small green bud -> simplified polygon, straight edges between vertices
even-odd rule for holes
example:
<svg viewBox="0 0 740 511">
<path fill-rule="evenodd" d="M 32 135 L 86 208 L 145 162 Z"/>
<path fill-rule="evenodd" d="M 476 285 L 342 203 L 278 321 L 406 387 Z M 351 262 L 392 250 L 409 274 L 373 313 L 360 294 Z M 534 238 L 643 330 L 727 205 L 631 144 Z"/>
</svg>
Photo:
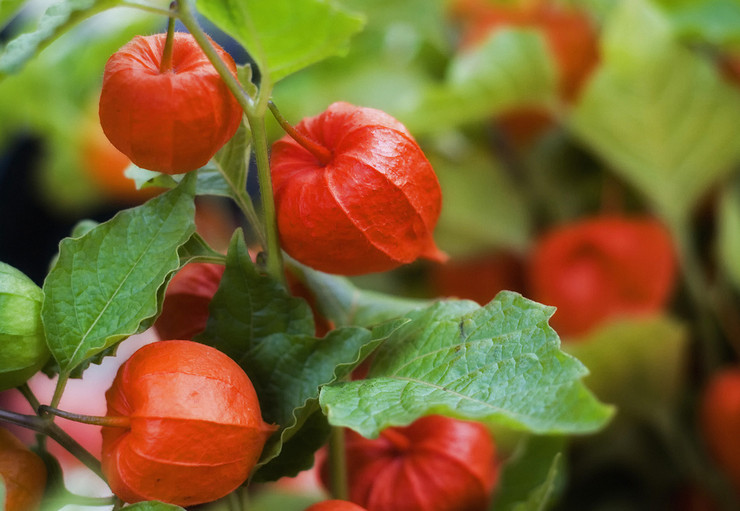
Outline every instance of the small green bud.
<svg viewBox="0 0 740 511">
<path fill-rule="evenodd" d="M 50 355 L 45 339 L 41 316 L 41 307 L 43 299 L 43 291 L 20 271 L 0 261 L 0 391 L 16 387 L 24 383 L 46 363 Z"/>
</svg>

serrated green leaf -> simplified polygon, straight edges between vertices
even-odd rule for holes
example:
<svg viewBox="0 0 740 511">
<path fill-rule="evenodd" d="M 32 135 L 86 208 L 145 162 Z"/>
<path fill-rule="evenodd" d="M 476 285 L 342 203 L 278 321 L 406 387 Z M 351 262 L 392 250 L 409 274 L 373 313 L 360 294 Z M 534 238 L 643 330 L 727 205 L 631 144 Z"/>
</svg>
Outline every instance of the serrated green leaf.
<svg viewBox="0 0 740 511">
<path fill-rule="evenodd" d="M 280 0 L 243 2 L 236 0 L 197 0 L 198 10 L 208 19 L 243 45 L 256 62 L 260 72 L 274 83 L 288 75 L 328 57 L 346 52 L 350 37 L 363 27 L 363 19 L 359 16 L 348 12 L 328 0 Z"/>
<path fill-rule="evenodd" d="M 365 329 L 349 327 L 333 330 L 323 339 L 313 338 L 314 324 L 310 308 L 304 300 L 290 296 L 279 282 L 268 276 L 259 274 L 248 254 L 241 231 L 237 231 L 231 243 L 227 256 L 226 268 L 219 287 L 210 305 L 210 314 L 206 329 L 197 339 L 224 352 L 237 362 L 249 376 L 259 396 L 264 420 L 281 426 L 280 433 L 271 437 L 263 451 L 261 464 L 265 464 L 280 454 L 283 443 L 290 439 L 318 408 L 317 401 L 319 387 L 345 376 L 369 354 L 382 340 Z M 306 460 L 295 460 L 284 467 L 303 467 Z"/>
<path fill-rule="evenodd" d="M 721 198 L 718 215 L 718 226 L 717 239 L 719 260 L 722 268 L 730 281 L 736 289 L 740 289 L 740 183 L 736 182 L 723 191 Z"/>
<path fill-rule="evenodd" d="M 688 214 L 707 190 L 731 170 L 740 153 L 740 146 L 737 142 L 737 120 L 740 116 L 740 94 L 722 79 L 714 65 L 675 41 L 667 19 L 643 0 L 626 0 L 617 6 L 606 27 L 602 50 L 603 62 L 590 81 L 572 115 L 571 126 L 575 133 L 617 172 L 649 198 L 665 217 L 675 221 Z"/>
<path fill-rule="evenodd" d="M 547 322 L 555 309 L 528 300 L 515 293 L 503 291 L 484 308 L 468 301 L 446 301 L 406 315 L 410 322 L 398 329 L 378 350 L 366 380 L 331 384 L 323 387 L 320 394 L 320 404 L 332 425 L 348 427 L 367 437 L 376 437 L 385 427 L 409 424 L 423 415 L 439 414 L 543 434 L 578 433 L 593 432 L 605 425 L 612 412 L 610 408 L 598 402 L 579 380 L 588 372 L 579 361 L 559 350 L 559 339 Z"/>
<path fill-rule="evenodd" d="M 125 338 L 141 331 L 150 326 L 159 309 L 165 283 L 180 266 L 178 248 L 187 242 L 195 230 L 193 193 L 195 185 L 194 176 L 185 180 L 180 186 L 153 199 L 141 206 L 120 212 L 113 219 L 100 225 L 80 238 L 67 238 L 61 242 L 59 258 L 44 282 L 44 299 L 42 314 L 48 344 L 62 372 L 68 374 L 86 359 L 114 345 Z"/>
<path fill-rule="evenodd" d="M 179 248 L 180 267 L 192 262 L 212 262 L 223 263 L 225 260 L 225 256 L 211 248 L 203 238 L 196 232 L 188 240 L 188 241 Z"/>
<path fill-rule="evenodd" d="M 521 442 L 517 450 L 503 467 L 494 503 L 491 507 L 491 511 L 543 511 L 551 507 L 552 502 L 562 488 L 564 481 L 563 473 L 564 463 L 562 457 L 562 453 L 565 447 L 565 437 L 530 436 Z"/>
<path fill-rule="evenodd" d="M 55 39 L 81 21 L 92 15 L 115 5 L 117 0 L 64 0 L 49 7 L 41 18 L 35 31 L 23 34 L 9 42 L 0 54 L 0 80 L 6 75 L 18 72 L 26 63 Z"/>
<path fill-rule="evenodd" d="M 433 154 L 429 155 L 442 189 L 444 204 L 435 232 L 435 239 L 440 248 L 453 257 L 503 247 L 513 250 L 525 250 L 529 242 L 531 226 L 530 210 L 523 196 L 504 172 L 499 163 L 491 158 L 490 151 L 484 151 L 468 143 L 462 143 L 456 155 L 449 157 L 437 157 Z"/>
<path fill-rule="evenodd" d="M 578 342 L 566 345 L 565 350 L 580 360 L 588 367 L 590 372 L 585 381 L 599 398 L 615 404 L 620 410 L 635 413 L 644 413 L 663 406 L 671 406 L 684 396 L 685 370 L 688 354 L 688 332 L 685 325 L 669 317 L 649 317 L 645 318 L 626 319 L 608 323 Z"/>
<path fill-rule="evenodd" d="M 291 266 L 299 275 L 304 284 L 311 290 L 321 315 L 331 321 L 337 326 L 352 326 L 371 327 L 399 317 L 411 311 L 427 307 L 433 302 L 429 300 L 408 299 L 396 296 L 360 289 L 346 278 L 317 271 L 291 260 Z"/>
<path fill-rule="evenodd" d="M 480 121 L 517 106 L 532 105 L 548 106 L 554 101 L 556 88 L 556 75 L 552 59 L 541 34 L 529 29 L 505 29 L 496 32 L 485 42 L 474 50 L 460 54 L 452 60 L 445 83 L 440 86 L 430 88 L 418 104 L 409 112 L 399 114 L 411 132 L 415 134 L 444 131 L 464 123 Z"/>
</svg>

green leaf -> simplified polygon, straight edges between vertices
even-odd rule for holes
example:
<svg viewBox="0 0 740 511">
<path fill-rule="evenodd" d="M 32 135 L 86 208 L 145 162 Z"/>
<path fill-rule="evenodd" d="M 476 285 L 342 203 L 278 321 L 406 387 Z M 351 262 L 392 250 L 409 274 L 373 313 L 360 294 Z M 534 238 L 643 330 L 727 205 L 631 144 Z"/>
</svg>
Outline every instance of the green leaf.
<svg viewBox="0 0 740 511">
<path fill-rule="evenodd" d="M 351 36 L 363 27 L 363 19 L 342 9 L 332 2 L 324 0 L 274 0 L 270 1 L 208 0 L 198 0 L 197 7 L 202 14 L 244 46 L 256 62 L 260 72 L 274 83 L 288 75 L 331 56 L 346 53 Z"/>
<path fill-rule="evenodd" d="M 481 121 L 515 107 L 537 105 L 547 106 L 554 101 L 556 86 L 555 68 L 542 36 L 533 30 L 507 29 L 498 31 L 485 42 L 474 50 L 460 54 L 452 60 L 445 82 L 441 85 L 430 88 L 420 102 L 408 112 L 399 114 L 414 135 L 447 130 L 460 124 Z"/>
<path fill-rule="evenodd" d="M 131 511 L 185 511 L 185 509 L 179 506 L 165 503 L 157 501 L 147 501 L 145 502 L 139 502 L 135 504 L 127 506 L 124 509 Z"/>
<path fill-rule="evenodd" d="M 376 437 L 385 427 L 409 424 L 423 415 L 439 414 L 543 434 L 586 433 L 599 430 L 608 420 L 613 410 L 598 402 L 579 380 L 588 372 L 579 361 L 559 350 L 559 338 L 546 322 L 555 310 L 526 299 L 516 293 L 503 291 L 484 308 L 468 301 L 446 301 L 406 315 L 411 321 L 396 331 L 378 350 L 366 380 L 331 384 L 323 387 L 320 396 L 320 404 L 332 425 L 349 427 L 366 437 Z"/>
<path fill-rule="evenodd" d="M 668 219 L 675 220 L 687 215 L 709 188 L 731 171 L 740 154 L 740 147 L 737 143 L 737 120 L 740 116 L 740 93 L 722 80 L 714 64 L 686 48 L 674 39 L 668 21 L 643 0 L 627 0 L 620 3 L 606 26 L 602 49 L 603 63 L 590 81 L 572 115 L 571 126 L 575 133 L 624 178 L 648 197 Z"/>
<path fill-rule="evenodd" d="M 211 248 L 203 238 L 196 232 L 188 240 L 188 241 L 179 248 L 180 264 L 181 267 L 191 262 L 214 262 L 223 263 L 225 256 Z"/>
<path fill-rule="evenodd" d="M 563 472 L 564 466 L 562 455 L 565 446 L 564 437 L 530 436 L 520 443 L 516 451 L 506 463 L 503 468 L 494 503 L 490 510 L 501 511 L 543 511 L 550 508 L 554 499 L 562 488 L 565 481 Z"/>
<path fill-rule="evenodd" d="M 41 18 L 35 31 L 23 34 L 9 42 L 0 55 L 0 80 L 6 75 L 16 73 L 31 59 L 55 39 L 81 21 L 92 15 L 115 5 L 116 0 L 64 0 L 49 7 Z"/>
<path fill-rule="evenodd" d="M 0 29 L 15 16 L 20 8 L 24 2 L 23 0 L 0 0 Z"/>
<path fill-rule="evenodd" d="M 206 329 L 197 339 L 224 352 L 237 362 L 249 376 L 260 399 L 264 421 L 280 425 L 280 433 L 271 437 L 263 451 L 261 464 L 265 464 L 280 454 L 283 444 L 300 429 L 304 422 L 318 409 L 317 400 L 319 387 L 348 375 L 389 332 L 375 337 L 366 329 L 349 327 L 333 330 L 323 339 L 314 338 L 314 324 L 310 307 L 303 299 L 290 296 L 279 282 L 268 276 L 259 274 L 248 254 L 240 229 L 233 238 L 227 255 L 226 268 L 218 290 L 210 305 L 210 314 Z M 312 450 L 302 459 L 294 459 L 285 467 L 304 468 L 313 455 Z M 275 476 L 287 474 L 272 470 Z"/>
<path fill-rule="evenodd" d="M 337 326 L 352 326 L 371 327 L 399 317 L 413 310 L 421 309 L 433 303 L 431 300 L 421 300 L 409 299 L 373 291 L 364 290 L 357 287 L 347 278 L 320 272 L 291 260 L 291 268 L 296 271 L 303 282 L 312 292 L 321 315 L 331 321 Z"/>
<path fill-rule="evenodd" d="M 452 257 L 503 247 L 513 250 L 525 250 L 529 242 L 531 226 L 530 210 L 523 196 L 505 173 L 498 162 L 492 159 L 489 151 L 484 151 L 465 141 L 460 141 L 454 154 L 447 157 L 437 157 L 430 153 L 430 158 L 441 185 L 444 204 L 435 232 L 435 239 L 440 247 Z"/>
<path fill-rule="evenodd" d="M 6 491 L 6 489 L 4 479 L 2 475 L 0 473 L 0 511 L 5 511 Z"/>
<path fill-rule="evenodd" d="M 194 231 L 194 176 L 184 180 L 181 186 L 149 201 L 141 206 L 120 212 L 109 221 L 101 224 L 80 238 L 67 238 L 61 242 L 59 258 L 47 277 L 43 287 L 45 298 L 41 311 L 48 344 L 63 373 L 69 373 L 86 359 L 149 327 L 159 311 L 165 283 L 180 266 L 178 248 L 187 242 Z"/>
<path fill-rule="evenodd" d="M 720 263 L 730 282 L 734 285 L 736 289 L 740 289 L 740 182 L 736 182 L 724 190 L 721 198 L 718 215 L 718 227 L 717 240 Z"/>
<path fill-rule="evenodd" d="M 721 46 L 732 46 L 740 43 L 740 3 L 736 0 L 659 0 L 658 2 L 666 13 L 670 20 L 674 30 L 682 39 L 694 42 L 707 42 Z"/>
<path fill-rule="evenodd" d="M 684 397 L 685 370 L 688 354 L 688 333 L 684 324 L 667 317 L 650 317 L 622 320 L 608 323 L 578 342 L 566 345 L 566 351 L 581 360 L 589 369 L 590 373 L 585 382 L 600 399 L 616 404 L 621 411 L 635 413 L 650 413 L 658 407 L 671 406 Z"/>
</svg>

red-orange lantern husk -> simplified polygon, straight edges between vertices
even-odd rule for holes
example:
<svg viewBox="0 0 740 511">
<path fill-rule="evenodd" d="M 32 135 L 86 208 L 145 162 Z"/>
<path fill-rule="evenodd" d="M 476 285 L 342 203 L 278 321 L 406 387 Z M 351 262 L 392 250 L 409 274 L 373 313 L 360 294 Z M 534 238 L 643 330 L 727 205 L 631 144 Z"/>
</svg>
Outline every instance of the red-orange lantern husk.
<svg viewBox="0 0 740 511">
<path fill-rule="evenodd" d="M 533 249 L 528 271 L 528 277 L 532 298 L 542 303 L 555 306 L 557 310 L 551 320 L 551 325 L 561 335 L 578 336 L 607 320 L 622 316 L 646 315 L 663 310 L 671 296 L 676 276 L 676 259 L 670 234 L 659 222 L 651 218 L 624 218 L 616 216 L 601 216 L 583 220 L 556 228 L 545 234 Z"/>
<path fill-rule="evenodd" d="M 43 496 L 47 478 L 46 466 L 39 456 L 34 453 L 8 430 L 0 427 L 0 476 L 3 482 L 5 491 L 4 510 L 9 511 L 34 511 L 39 509 Z"/>
<path fill-rule="evenodd" d="M 351 502 L 340 500 L 327 500 L 312 505 L 304 511 L 368 511 L 363 508 Z"/>
<path fill-rule="evenodd" d="M 732 367 L 718 372 L 713 376 L 703 393 L 700 412 L 700 422 L 703 439 L 712 457 L 725 473 L 739 495 L 740 493 L 740 437 L 738 433 L 740 429 L 740 368 Z"/>
<path fill-rule="evenodd" d="M 158 342 L 142 347 L 121 366 L 111 387 L 106 393 L 108 417 L 130 417 L 130 428 L 103 426 L 102 467 L 112 491 L 126 502 L 157 500 L 182 506 L 189 506 L 215 500 L 228 494 L 244 482 L 258 460 L 265 442 L 274 429 L 262 421 L 259 403 L 251 382 L 242 369 L 230 358 L 216 349 L 190 341 L 171 340 Z"/>
<path fill-rule="evenodd" d="M 340 102 L 333 104 L 318 116 L 305 119 L 295 127 L 299 133 L 330 151 L 331 156 L 328 162 L 322 163 L 308 150 L 287 135 L 272 145 L 271 167 L 279 232 L 283 248 L 295 259 L 318 270 L 336 274 L 355 275 L 389 270 L 422 257 L 434 260 L 444 260 L 446 256 L 435 246 L 432 234 L 441 210 L 441 191 L 436 175 L 420 147 L 402 124 L 384 112 Z"/>
<path fill-rule="evenodd" d="M 223 265 L 208 263 L 188 263 L 173 278 L 166 290 L 162 310 L 154 325 L 157 332 L 162 339 L 191 339 L 198 334 L 204 331 L 209 317 L 209 305 L 218 288 L 225 269 Z"/>
<path fill-rule="evenodd" d="M 204 165 L 235 133 L 242 118 L 240 106 L 212 65 L 190 34 L 176 33 L 173 40 L 172 69 L 160 72 L 166 35 L 138 36 L 112 55 L 105 66 L 99 109 L 100 120 L 103 130 L 110 141 L 135 164 L 146 169 L 172 174 L 192 171 Z M 235 76 L 237 68 L 232 58 L 214 42 L 217 53 Z"/>
<path fill-rule="evenodd" d="M 367 439 L 351 431 L 347 432 L 346 443 L 347 471 L 350 500 L 372 511 L 487 511 L 498 473 L 493 440 L 485 427 L 479 423 L 463 421 L 442 416 L 433 415 L 420 418 L 409 426 L 386 428 L 377 439 Z M 328 464 L 322 465 L 322 479 L 328 487 Z"/>
</svg>

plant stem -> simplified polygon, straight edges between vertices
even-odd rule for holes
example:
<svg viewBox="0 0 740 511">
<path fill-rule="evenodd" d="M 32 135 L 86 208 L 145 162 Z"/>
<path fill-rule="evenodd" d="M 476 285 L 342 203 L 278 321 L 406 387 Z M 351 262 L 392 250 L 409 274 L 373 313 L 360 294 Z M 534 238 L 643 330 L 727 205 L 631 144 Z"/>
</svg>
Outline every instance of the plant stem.
<svg viewBox="0 0 740 511">
<path fill-rule="evenodd" d="M 70 374 L 63 372 L 59 372 L 58 378 L 54 393 L 51 401 L 50 406 L 54 408 L 58 407 L 59 403 L 60 402 Z"/>
<path fill-rule="evenodd" d="M 345 433 L 344 428 L 338 427 L 332 427 L 329 443 L 330 469 L 330 480 L 331 494 L 334 499 L 341 500 L 348 500 L 349 495 L 348 491 L 346 453 L 345 444 Z"/>
<path fill-rule="evenodd" d="M 30 388 L 27 383 L 25 383 L 17 387 L 18 391 L 22 394 L 31 406 L 33 410 L 38 410 L 40 403 Z"/>
<path fill-rule="evenodd" d="M 38 432 L 51 438 L 76 457 L 102 479 L 105 480 L 104 476 L 102 472 L 99 460 L 83 447 L 56 424 L 50 420 L 34 415 L 25 415 L 5 410 L 0 410 L 0 421 L 18 425 Z"/>
<path fill-rule="evenodd" d="M 96 416 L 92 416 L 72 413 L 67 411 L 60 410 L 46 405 L 42 405 L 38 407 L 39 414 L 43 414 L 47 413 L 56 416 L 69 420 L 86 424 L 110 427 L 130 428 L 130 417 Z"/>
<path fill-rule="evenodd" d="M 245 113 L 254 108 L 255 102 L 244 89 L 223 60 L 218 55 L 212 43 L 200 26 L 192 11 L 188 0 L 183 0 L 178 3 L 177 12 L 177 16 L 199 45 L 222 79 L 239 103 Z"/>
<path fill-rule="evenodd" d="M 698 343 L 701 348 L 704 376 L 711 374 L 719 364 L 721 359 L 721 341 L 717 327 L 714 321 L 715 312 L 713 311 L 710 293 L 710 287 L 705 276 L 698 256 L 692 243 L 686 218 L 671 220 L 668 224 L 678 251 L 678 255 L 686 288 L 694 309 L 696 311 L 700 338 Z"/>
<path fill-rule="evenodd" d="M 299 144 L 313 155 L 321 165 L 326 165 L 332 160 L 332 154 L 330 150 L 299 132 L 282 116 L 274 103 L 269 100 L 268 107 L 279 124 L 285 132 Z"/>
<path fill-rule="evenodd" d="M 175 22 L 176 20 L 174 16 L 170 14 L 168 25 L 166 40 L 160 65 L 160 73 L 163 74 L 172 70 L 172 63 Z M 173 1 L 170 5 L 170 10 L 174 13 L 177 9 L 177 2 Z"/>
<path fill-rule="evenodd" d="M 166 16 L 170 16 L 171 12 L 158 7 L 146 4 L 142 4 L 135 2 L 127 0 L 121 0 L 120 5 L 122 6 L 134 8 L 140 10 L 154 14 Z"/>
</svg>

